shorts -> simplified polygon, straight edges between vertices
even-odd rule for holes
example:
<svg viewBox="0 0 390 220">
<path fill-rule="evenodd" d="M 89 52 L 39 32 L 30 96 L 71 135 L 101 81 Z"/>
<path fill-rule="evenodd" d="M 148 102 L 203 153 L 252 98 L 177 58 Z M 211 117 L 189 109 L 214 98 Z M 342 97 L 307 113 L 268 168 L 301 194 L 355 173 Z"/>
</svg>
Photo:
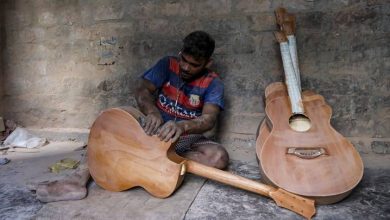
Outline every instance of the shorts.
<svg viewBox="0 0 390 220">
<path fill-rule="evenodd" d="M 219 143 L 215 142 L 201 134 L 188 134 L 190 135 L 186 135 L 180 136 L 180 137 L 175 147 L 175 149 L 176 153 L 181 154 L 190 151 L 194 148 L 198 146 L 208 144 L 212 144 L 219 145 Z"/>
</svg>

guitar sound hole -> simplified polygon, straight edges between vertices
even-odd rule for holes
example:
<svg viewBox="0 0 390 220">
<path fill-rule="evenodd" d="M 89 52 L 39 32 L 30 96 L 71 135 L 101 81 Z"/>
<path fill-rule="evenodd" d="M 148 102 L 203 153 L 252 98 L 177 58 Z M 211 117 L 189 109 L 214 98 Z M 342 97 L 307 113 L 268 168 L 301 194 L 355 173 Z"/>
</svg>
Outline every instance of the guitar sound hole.
<svg viewBox="0 0 390 220">
<path fill-rule="evenodd" d="M 310 119 L 306 116 L 302 114 L 294 114 L 296 115 L 292 115 L 289 120 L 289 126 L 295 131 L 300 132 L 304 132 L 308 131 L 311 127 L 311 123 Z"/>
</svg>

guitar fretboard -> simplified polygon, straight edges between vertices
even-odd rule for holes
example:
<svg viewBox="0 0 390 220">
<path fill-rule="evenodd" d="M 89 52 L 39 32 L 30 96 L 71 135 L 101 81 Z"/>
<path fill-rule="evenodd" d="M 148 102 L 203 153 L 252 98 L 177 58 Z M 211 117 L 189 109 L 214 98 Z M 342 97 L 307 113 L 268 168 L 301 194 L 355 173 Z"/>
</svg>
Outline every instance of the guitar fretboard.
<svg viewBox="0 0 390 220">
<path fill-rule="evenodd" d="M 296 39 L 294 35 L 288 35 L 287 37 L 288 41 L 289 49 L 292 61 L 293 67 L 294 67 L 295 75 L 296 77 L 299 90 L 300 92 L 301 90 L 300 73 L 299 67 L 298 64 L 298 57 L 297 52 Z"/>
<path fill-rule="evenodd" d="M 292 113 L 295 114 L 303 114 L 304 112 L 302 101 L 301 94 L 298 82 L 297 76 L 294 70 L 294 67 L 292 59 L 290 52 L 289 44 L 286 42 L 280 42 L 280 47 L 282 58 L 285 75 L 287 88 L 291 103 Z"/>
</svg>

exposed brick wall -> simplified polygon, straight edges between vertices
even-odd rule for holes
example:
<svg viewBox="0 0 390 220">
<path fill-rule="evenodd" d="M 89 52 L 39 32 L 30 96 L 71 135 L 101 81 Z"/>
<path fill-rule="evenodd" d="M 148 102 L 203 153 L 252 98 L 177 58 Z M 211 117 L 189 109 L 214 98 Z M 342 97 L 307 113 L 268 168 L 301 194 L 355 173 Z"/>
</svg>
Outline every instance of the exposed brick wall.
<svg viewBox="0 0 390 220">
<path fill-rule="evenodd" d="M 352 1 L 285 0 L 204 0 L 196 1 L 138 0 L 132 1 L 118 0 L 80 1 L 76 0 L 58 1 L 43 0 L 35 1 L 14 0 L 4 2 L 7 46 L 2 50 L 4 78 L 1 82 L 5 89 L 4 115 L 28 127 L 88 128 L 102 109 L 122 105 L 135 105 L 133 90 L 137 77 L 164 55 L 175 55 L 180 48 L 182 37 L 196 29 L 205 30 L 215 37 L 217 44 L 214 69 L 221 73 L 226 89 L 226 109 L 221 118 L 219 138 L 233 149 L 238 146 L 253 149 L 257 126 L 264 116 L 263 97 L 265 87 L 272 82 L 282 80 L 282 67 L 279 49 L 272 33 L 276 28 L 273 11 L 281 5 L 297 15 L 297 37 L 303 89 L 311 89 L 322 94 L 333 108 L 332 124 L 341 133 L 352 140 L 361 153 L 387 154 L 390 135 L 390 98 L 389 49 L 390 5 L 387 0 Z"/>
</svg>

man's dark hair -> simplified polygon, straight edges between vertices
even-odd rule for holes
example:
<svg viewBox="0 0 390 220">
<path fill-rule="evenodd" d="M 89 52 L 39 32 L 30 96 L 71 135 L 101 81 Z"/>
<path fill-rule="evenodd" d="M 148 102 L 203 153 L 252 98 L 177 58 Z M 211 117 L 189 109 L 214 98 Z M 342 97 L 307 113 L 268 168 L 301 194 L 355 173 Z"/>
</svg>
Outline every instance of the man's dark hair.
<svg viewBox="0 0 390 220">
<path fill-rule="evenodd" d="M 193 56 L 195 59 L 206 58 L 204 59 L 209 59 L 213 53 L 215 48 L 215 42 L 213 38 L 207 33 L 203 31 L 194 31 L 185 37 L 183 41 L 183 47 L 181 51 L 186 54 Z"/>
</svg>

